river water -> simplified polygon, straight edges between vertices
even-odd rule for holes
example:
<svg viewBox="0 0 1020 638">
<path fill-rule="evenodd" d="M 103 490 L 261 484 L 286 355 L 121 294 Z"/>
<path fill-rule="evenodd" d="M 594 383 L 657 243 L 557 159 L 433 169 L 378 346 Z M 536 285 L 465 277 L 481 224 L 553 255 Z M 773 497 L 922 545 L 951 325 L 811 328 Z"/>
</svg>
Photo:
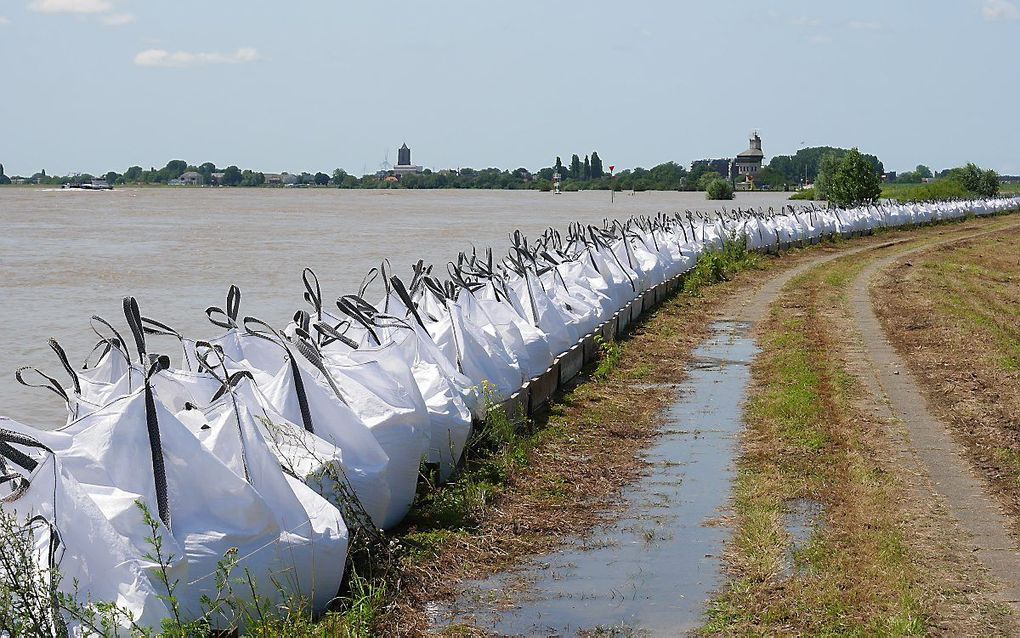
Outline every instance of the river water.
<svg viewBox="0 0 1020 638">
<path fill-rule="evenodd" d="M 108 193 L 8 187 L 0 192 L 0 414 L 47 429 L 62 424 L 66 411 L 55 394 L 19 386 L 12 375 L 20 366 L 38 366 L 67 382 L 45 340 L 55 336 L 68 352 L 77 367 L 96 340 L 87 320 L 95 313 L 124 326 L 119 303 L 125 294 L 137 297 L 142 314 L 161 320 L 190 337 L 210 337 L 218 333 L 202 312 L 210 305 L 222 306 L 228 285 L 237 284 L 242 291 L 241 315 L 254 315 L 281 327 L 302 304 L 301 270 L 308 265 L 318 273 L 326 300 L 355 291 L 367 269 L 390 257 L 396 273 L 403 276 L 419 257 L 441 268 L 461 250 L 491 246 L 504 254 L 509 232 L 516 227 L 533 236 L 551 225 L 563 229 L 571 220 L 599 224 L 603 218 L 719 207 L 699 193 L 677 192 L 617 193 L 613 204 L 608 191 L 554 194 L 531 191 L 357 191 L 332 189 L 255 189 L 123 188 Z M 784 193 L 740 193 L 728 206 L 778 208 L 788 202 Z M 154 342 L 149 350 L 178 356 L 174 343 L 166 340 Z"/>
</svg>

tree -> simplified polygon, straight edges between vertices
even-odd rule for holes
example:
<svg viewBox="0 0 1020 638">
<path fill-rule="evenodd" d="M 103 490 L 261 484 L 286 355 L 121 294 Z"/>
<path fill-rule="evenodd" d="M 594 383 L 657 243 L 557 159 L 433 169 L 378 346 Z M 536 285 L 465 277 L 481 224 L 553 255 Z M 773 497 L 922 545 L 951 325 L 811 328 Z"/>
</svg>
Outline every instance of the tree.
<svg viewBox="0 0 1020 638">
<path fill-rule="evenodd" d="M 918 164 L 914 172 L 917 177 L 924 179 L 929 179 L 933 177 L 932 171 L 926 165 Z"/>
<path fill-rule="evenodd" d="M 998 174 L 993 170 L 983 170 L 973 163 L 969 163 L 962 167 L 951 169 L 948 174 L 948 179 L 954 179 L 960 182 L 966 190 L 978 195 L 989 197 L 997 194 L 999 190 L 999 181 Z"/>
<path fill-rule="evenodd" d="M 733 199 L 734 195 L 734 190 L 732 184 L 728 181 L 720 178 L 716 178 L 708 183 L 706 189 L 706 199 L 717 200 L 726 200 Z"/>
<path fill-rule="evenodd" d="M 138 182 L 142 178 L 143 170 L 140 166 L 130 166 L 125 172 L 123 176 L 124 182 Z"/>
<path fill-rule="evenodd" d="M 559 173 L 563 176 L 563 165 L 560 157 L 557 155 L 553 169 L 554 167 L 554 172 Z"/>
<path fill-rule="evenodd" d="M 213 182 L 212 173 L 218 172 L 214 163 L 206 162 L 197 167 L 197 172 L 202 175 L 205 184 L 210 184 Z"/>
<path fill-rule="evenodd" d="M 810 182 L 815 181 L 821 167 L 821 161 L 827 155 L 834 154 L 837 158 L 842 158 L 849 150 L 836 147 L 821 146 L 801 149 L 793 156 L 775 156 L 770 160 L 769 167 L 782 172 L 790 183 Z M 878 174 L 884 173 L 884 167 L 879 159 L 875 155 L 864 154 L 863 157 L 870 163 Z"/>
<path fill-rule="evenodd" d="M 239 168 L 235 165 L 232 165 L 224 169 L 224 174 L 221 183 L 226 186 L 236 186 L 240 184 L 242 179 L 242 174 Z"/>
<path fill-rule="evenodd" d="M 347 175 L 343 169 L 337 168 L 333 171 L 331 180 L 334 186 L 341 186 L 344 180 Z"/>
<path fill-rule="evenodd" d="M 179 178 L 187 169 L 187 162 L 180 160 L 170 160 L 162 171 L 163 174 L 162 181 Z"/>
<path fill-rule="evenodd" d="M 317 172 L 314 176 L 314 184 L 322 186 L 329 184 L 330 177 L 326 174 L 321 172 Z"/>
<path fill-rule="evenodd" d="M 767 187 L 772 190 L 785 190 L 789 182 L 784 174 L 768 166 L 761 169 L 754 178 L 755 183 Z"/>
<path fill-rule="evenodd" d="M 687 174 L 686 170 L 680 165 L 672 161 L 657 165 L 648 171 L 649 182 L 647 187 L 662 190 L 678 190 L 683 189 L 684 179 Z"/>
<path fill-rule="evenodd" d="M 814 181 L 814 187 L 817 199 L 827 200 L 831 186 L 831 182 L 834 175 L 840 162 L 839 157 L 836 153 L 829 153 L 820 158 L 818 165 L 818 171 Z"/>
<path fill-rule="evenodd" d="M 979 184 L 979 188 L 976 192 L 981 195 L 987 197 L 992 197 L 998 194 L 1000 185 L 999 176 L 994 170 L 988 169 L 982 173 Z"/>
<path fill-rule="evenodd" d="M 569 172 L 569 177 L 576 179 L 580 177 L 582 169 L 580 159 L 577 154 L 572 154 Z"/>
<path fill-rule="evenodd" d="M 877 201 L 881 193 L 881 185 L 880 174 L 874 170 L 874 166 L 854 147 L 839 161 L 828 185 L 828 201 L 832 204 L 842 207 L 848 207 L 873 203 Z"/>
<path fill-rule="evenodd" d="M 594 150 L 591 155 L 591 177 L 594 179 L 601 179 L 604 175 L 604 170 L 602 161 Z"/>
<path fill-rule="evenodd" d="M 110 171 L 105 174 L 105 178 L 108 184 L 112 185 L 120 179 L 120 175 L 114 171 Z"/>
<path fill-rule="evenodd" d="M 586 180 L 591 180 L 591 168 L 589 156 L 586 155 L 584 160 L 582 177 Z"/>
<path fill-rule="evenodd" d="M 697 190 L 702 190 L 707 191 L 709 186 L 711 183 L 722 179 L 722 176 L 717 172 L 709 170 L 703 173 L 699 178 L 697 182 Z"/>
</svg>

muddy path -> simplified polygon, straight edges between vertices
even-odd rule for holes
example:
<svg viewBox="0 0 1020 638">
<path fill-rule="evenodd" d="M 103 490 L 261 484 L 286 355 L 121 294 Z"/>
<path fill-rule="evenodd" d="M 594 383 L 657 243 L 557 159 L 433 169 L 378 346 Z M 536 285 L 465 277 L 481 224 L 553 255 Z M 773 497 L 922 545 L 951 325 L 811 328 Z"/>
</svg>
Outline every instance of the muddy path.
<svg viewBox="0 0 1020 638">
<path fill-rule="evenodd" d="M 998 587 L 992 597 L 1020 612 L 1020 553 L 1015 539 L 1009 534 L 1010 522 L 983 479 L 972 469 L 962 445 L 954 439 L 947 424 L 938 419 L 928 407 L 921 389 L 902 356 L 896 351 L 882 327 L 876 314 L 870 285 L 875 276 L 912 254 L 988 234 L 988 231 L 979 231 L 877 257 L 862 270 L 853 282 L 850 293 L 850 309 L 862 348 L 856 353 L 867 372 L 864 378 L 878 399 L 877 403 L 887 416 L 901 423 L 905 429 L 907 449 L 900 452 L 914 456 L 938 496 L 962 534 L 965 543 Z M 1011 226 L 1005 231 L 1000 229 L 992 232 L 1016 232 L 1017 226 Z"/>
</svg>

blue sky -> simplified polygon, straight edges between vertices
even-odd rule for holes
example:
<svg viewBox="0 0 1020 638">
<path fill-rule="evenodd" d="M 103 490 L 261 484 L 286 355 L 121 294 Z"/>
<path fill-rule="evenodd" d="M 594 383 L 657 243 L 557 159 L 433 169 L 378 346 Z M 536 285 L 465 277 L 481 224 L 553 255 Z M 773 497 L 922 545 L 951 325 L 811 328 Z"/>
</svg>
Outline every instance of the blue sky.
<svg viewBox="0 0 1020 638">
<path fill-rule="evenodd" d="M 938 169 L 970 161 L 1020 175 L 1020 131 L 1016 114 L 1020 96 L 1020 0 L 923 0 L 664 2 L 429 2 L 269 1 L 0 0 L 0 159 L 9 174 L 56 173 L 161 166 L 173 158 L 274 171 L 372 171 L 405 140 L 414 149 L 414 161 L 429 167 L 542 167 L 560 156 L 597 150 L 605 163 L 625 167 L 733 155 L 746 147 L 749 130 L 760 129 L 766 156 L 791 153 L 803 145 L 857 146 L 880 157 L 889 169 L 904 170 L 923 162 Z"/>
</svg>

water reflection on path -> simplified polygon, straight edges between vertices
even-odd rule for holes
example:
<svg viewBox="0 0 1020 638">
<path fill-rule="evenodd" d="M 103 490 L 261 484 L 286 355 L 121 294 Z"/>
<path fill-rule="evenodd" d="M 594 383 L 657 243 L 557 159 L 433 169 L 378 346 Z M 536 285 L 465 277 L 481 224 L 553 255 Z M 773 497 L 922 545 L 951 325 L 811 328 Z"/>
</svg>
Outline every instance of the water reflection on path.
<svg viewBox="0 0 1020 638">
<path fill-rule="evenodd" d="M 451 609 L 436 610 L 436 626 L 465 623 L 505 635 L 572 635 L 588 629 L 631 635 L 674 635 L 695 629 L 703 622 L 706 600 L 721 586 L 721 553 L 730 531 L 717 523 L 729 497 L 744 400 L 750 378 L 749 366 L 757 350 L 745 323 L 724 321 L 713 324 L 713 335 L 698 348 L 687 380 L 681 385 L 678 398 L 668 411 L 661 435 L 646 455 L 650 468 L 648 475 L 623 491 L 624 515 L 615 523 L 550 555 L 541 557 L 519 570 L 469 584 Z"/>
</svg>

